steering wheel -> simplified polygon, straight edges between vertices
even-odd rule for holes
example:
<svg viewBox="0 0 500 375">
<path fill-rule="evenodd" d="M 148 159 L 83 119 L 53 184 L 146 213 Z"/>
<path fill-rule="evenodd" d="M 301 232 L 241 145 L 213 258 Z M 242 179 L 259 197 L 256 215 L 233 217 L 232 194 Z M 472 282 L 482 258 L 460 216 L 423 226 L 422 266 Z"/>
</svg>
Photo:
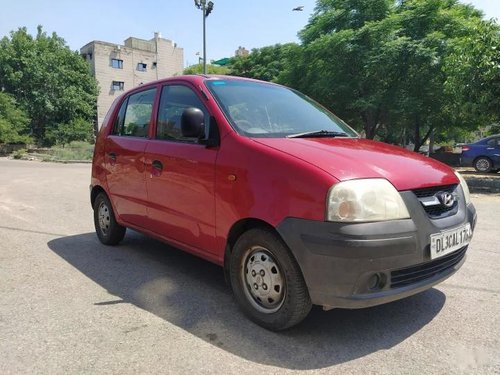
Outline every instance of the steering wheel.
<svg viewBox="0 0 500 375">
<path fill-rule="evenodd" d="M 241 119 L 239 120 L 235 120 L 235 124 L 239 127 L 246 131 L 246 130 L 251 128 L 254 127 L 250 122 L 246 120 Z"/>
<path fill-rule="evenodd" d="M 235 122 L 241 129 L 247 133 L 252 134 L 258 134 L 269 133 L 269 131 L 265 129 L 258 126 L 254 126 L 253 124 L 246 120 L 235 120 Z"/>
</svg>

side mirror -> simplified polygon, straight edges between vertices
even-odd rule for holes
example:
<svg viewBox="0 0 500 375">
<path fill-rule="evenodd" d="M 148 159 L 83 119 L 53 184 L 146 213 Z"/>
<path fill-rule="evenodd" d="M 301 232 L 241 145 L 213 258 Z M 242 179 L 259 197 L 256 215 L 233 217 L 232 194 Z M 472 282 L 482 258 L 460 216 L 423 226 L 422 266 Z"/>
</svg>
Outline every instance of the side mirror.
<svg viewBox="0 0 500 375">
<path fill-rule="evenodd" d="M 204 123 L 205 119 L 204 113 L 200 109 L 193 107 L 189 107 L 184 110 L 181 117 L 181 131 L 183 137 L 196 138 L 201 138 L 204 134 L 205 125 Z"/>
</svg>

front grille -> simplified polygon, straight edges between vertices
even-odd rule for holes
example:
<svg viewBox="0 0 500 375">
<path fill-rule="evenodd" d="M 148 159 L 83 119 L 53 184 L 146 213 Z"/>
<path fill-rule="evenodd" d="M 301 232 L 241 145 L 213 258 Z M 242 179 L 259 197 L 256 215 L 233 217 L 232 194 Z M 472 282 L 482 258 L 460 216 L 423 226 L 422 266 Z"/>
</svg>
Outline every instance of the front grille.
<svg viewBox="0 0 500 375">
<path fill-rule="evenodd" d="M 428 206 L 422 206 L 426 212 L 430 217 L 435 219 L 449 216 L 457 212 L 458 204 L 457 199 L 452 207 L 447 207 L 440 204 L 436 205 Z M 456 189 L 457 185 L 450 185 L 436 186 L 418 189 L 412 190 L 418 199 L 431 197 L 440 192 L 446 192 L 456 194 Z"/>
<path fill-rule="evenodd" d="M 439 192 L 446 192 L 453 193 L 458 185 L 454 184 L 452 185 L 434 186 L 425 188 L 417 189 L 413 190 L 413 192 L 417 197 L 418 198 L 430 197 L 434 195 Z"/>
<path fill-rule="evenodd" d="M 433 218 L 440 218 L 445 216 L 449 216 L 446 214 L 448 213 L 456 208 L 457 208 L 457 201 L 453 206 L 449 207 L 445 207 L 441 205 L 435 206 L 430 206 L 424 207 L 424 209 L 429 216 Z"/>
<path fill-rule="evenodd" d="M 456 265 L 465 257 L 467 246 L 466 246 L 452 253 L 429 262 L 410 267 L 391 271 L 391 281 L 390 288 L 397 288 L 407 286 L 432 277 L 449 269 Z"/>
</svg>

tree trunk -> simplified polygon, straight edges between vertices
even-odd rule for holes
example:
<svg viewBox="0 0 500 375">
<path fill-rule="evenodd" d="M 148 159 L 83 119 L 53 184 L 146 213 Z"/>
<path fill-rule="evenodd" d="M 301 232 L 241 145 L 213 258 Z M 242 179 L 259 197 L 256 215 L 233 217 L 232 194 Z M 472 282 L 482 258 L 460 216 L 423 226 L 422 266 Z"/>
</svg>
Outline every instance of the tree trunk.
<svg viewBox="0 0 500 375">
<path fill-rule="evenodd" d="M 420 118 L 418 114 L 415 115 L 414 134 L 414 151 L 417 152 L 420 148 L 422 144 L 420 138 Z"/>
<path fill-rule="evenodd" d="M 415 117 L 414 142 L 415 140 L 414 152 L 418 152 L 420 148 L 427 140 L 430 136 L 434 129 L 434 126 L 430 126 L 427 132 L 423 138 L 420 137 L 421 124 L 421 120 L 419 115 L 417 114 Z"/>
<path fill-rule="evenodd" d="M 429 157 L 429 155 L 434 153 L 434 137 L 435 133 L 433 128 L 430 134 L 430 139 L 428 155 Z"/>
<path fill-rule="evenodd" d="M 366 136 L 367 139 L 374 139 L 375 136 L 378 128 L 379 123 L 378 120 L 379 116 L 379 112 L 378 110 L 376 114 L 372 112 L 366 112 L 362 114 L 362 118 L 364 123 L 364 129 Z"/>
</svg>

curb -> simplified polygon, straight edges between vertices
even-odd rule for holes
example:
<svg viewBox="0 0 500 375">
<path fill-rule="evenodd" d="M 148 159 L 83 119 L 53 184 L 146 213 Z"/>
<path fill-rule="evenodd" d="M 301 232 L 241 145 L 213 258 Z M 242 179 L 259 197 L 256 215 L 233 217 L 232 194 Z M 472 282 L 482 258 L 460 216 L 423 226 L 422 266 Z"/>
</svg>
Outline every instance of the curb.
<svg viewBox="0 0 500 375">
<path fill-rule="evenodd" d="M 500 178 L 496 177 L 486 177 L 472 176 L 462 175 L 466 181 L 468 185 L 469 189 L 471 193 L 500 193 Z"/>
<path fill-rule="evenodd" d="M 92 162 L 92 160 L 42 160 L 42 162 L 56 163 L 69 164 L 91 164 Z"/>
</svg>

